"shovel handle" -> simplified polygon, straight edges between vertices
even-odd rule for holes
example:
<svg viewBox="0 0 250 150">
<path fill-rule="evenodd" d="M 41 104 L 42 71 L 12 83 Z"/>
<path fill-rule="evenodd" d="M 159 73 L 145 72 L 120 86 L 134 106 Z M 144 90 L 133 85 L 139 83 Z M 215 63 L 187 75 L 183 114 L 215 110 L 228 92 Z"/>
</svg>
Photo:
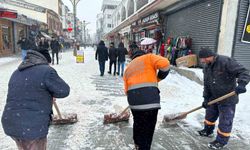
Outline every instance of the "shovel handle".
<svg viewBox="0 0 250 150">
<path fill-rule="evenodd" d="M 55 100 L 57 99 L 53 98 L 53 104 L 56 110 L 60 120 L 61 118 L 62 120 L 62 117 L 59 109 L 57 104 Z"/>
<path fill-rule="evenodd" d="M 218 102 L 225 100 L 225 99 L 235 95 L 236 94 L 234 90 L 233 92 L 231 92 L 225 95 L 213 100 L 208 103 L 208 107 L 209 106 Z M 204 107 L 200 106 L 198 107 L 197 107 L 189 111 L 184 113 L 186 115 L 193 112 L 198 110 Z"/>
<path fill-rule="evenodd" d="M 118 115 L 121 116 L 129 109 L 129 106 L 128 106 Z"/>
</svg>

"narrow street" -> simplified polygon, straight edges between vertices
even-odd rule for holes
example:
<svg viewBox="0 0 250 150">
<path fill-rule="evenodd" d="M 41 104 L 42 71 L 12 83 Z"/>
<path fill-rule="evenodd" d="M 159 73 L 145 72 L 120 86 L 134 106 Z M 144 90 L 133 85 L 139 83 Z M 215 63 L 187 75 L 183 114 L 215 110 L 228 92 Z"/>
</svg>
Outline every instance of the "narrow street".
<svg viewBox="0 0 250 150">
<path fill-rule="evenodd" d="M 79 121 L 71 125 L 51 125 L 48 137 L 48 150 L 133 150 L 132 130 L 133 121 L 131 116 L 129 122 L 123 122 L 105 125 L 103 123 L 103 115 L 114 112 L 119 107 L 125 108 L 128 104 L 123 91 L 123 81 L 122 77 L 107 74 L 108 63 L 106 63 L 105 73 L 103 77 L 99 76 L 98 63 L 94 58 L 95 51 L 91 47 L 85 50 L 85 63 L 76 63 L 72 51 L 65 51 L 62 55 L 62 59 L 58 65 L 53 66 L 61 77 L 70 85 L 71 89 L 70 95 L 63 99 L 57 99 L 58 105 L 62 113 L 77 113 Z M 172 71 L 167 80 L 160 83 L 159 88 L 161 90 L 162 108 L 159 112 L 157 125 L 152 146 L 152 150 L 207 150 L 207 143 L 215 139 L 213 138 L 206 138 L 200 137 L 195 133 L 202 128 L 204 114 L 204 110 L 201 110 L 196 113 L 190 114 L 188 118 L 174 124 L 166 124 L 162 123 L 162 117 L 166 114 L 183 111 L 201 104 L 202 86 L 195 83 Z M 21 60 L 20 59 L 1 65 L 0 66 L 1 75 L 0 82 L 0 114 L 1 116 L 7 95 L 7 85 L 11 74 L 17 67 Z M 236 128 L 226 149 L 224 150 L 250 150 L 249 139 L 250 136 L 242 135 L 240 131 L 237 131 L 238 128 L 236 124 Z M 0 150 L 12 150 L 16 149 L 14 141 L 9 137 L 5 135 L 0 124 Z M 189 85 L 189 90 L 184 89 L 185 85 Z M 189 103 L 196 104 L 190 106 Z M 192 94 L 188 93 L 192 90 Z"/>
</svg>

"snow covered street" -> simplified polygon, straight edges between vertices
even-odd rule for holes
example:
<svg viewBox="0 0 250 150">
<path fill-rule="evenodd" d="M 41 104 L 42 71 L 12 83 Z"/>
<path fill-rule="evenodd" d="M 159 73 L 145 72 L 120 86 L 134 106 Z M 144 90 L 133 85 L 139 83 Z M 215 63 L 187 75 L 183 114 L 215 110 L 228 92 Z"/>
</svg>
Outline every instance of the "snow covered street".
<svg viewBox="0 0 250 150">
<path fill-rule="evenodd" d="M 108 63 L 106 63 L 105 73 L 102 78 L 99 74 L 98 62 L 94 58 L 95 51 L 89 47 L 84 51 L 85 55 L 85 63 L 76 63 L 75 58 L 72 51 L 67 51 L 62 54 L 62 58 L 58 65 L 53 66 L 61 77 L 70 85 L 71 90 L 69 96 L 63 99 L 57 99 L 57 103 L 62 113 L 77 113 L 79 121 L 76 124 L 60 126 L 56 125 L 51 125 L 48 137 L 48 150 L 131 150 L 133 147 L 132 130 L 133 120 L 131 115 L 129 122 L 122 122 L 114 124 L 103 125 L 103 118 L 104 114 L 114 113 L 116 109 L 127 107 L 128 103 L 123 91 L 123 77 L 110 75 L 107 73 Z M 162 121 L 164 115 L 187 111 L 200 105 L 203 101 L 202 96 L 203 87 L 195 82 L 190 80 L 174 71 L 172 71 L 165 81 L 160 82 L 159 87 L 161 94 L 161 104 L 162 108 L 159 112 L 157 125 L 152 145 L 152 150 L 207 150 L 207 143 L 212 141 L 215 138 L 209 138 L 199 137 L 196 131 L 203 127 L 204 109 L 198 111 L 188 115 L 186 119 L 180 121 L 175 124 L 164 124 Z M 250 122 L 249 118 L 250 106 L 250 84 L 247 87 L 247 93 L 240 95 L 240 100 L 237 106 L 232 135 L 226 150 L 250 150 Z M 3 109 L 6 101 L 8 82 L 11 74 L 17 67 L 20 63 L 22 59 L 10 58 L 8 63 L 3 63 L 0 57 L 0 115 L 2 116 Z M 0 127 L 0 150 L 12 150 L 16 149 L 16 145 L 12 139 L 4 134 L 1 124 Z M 194 69 L 198 74 L 202 71 L 199 69 Z"/>
</svg>

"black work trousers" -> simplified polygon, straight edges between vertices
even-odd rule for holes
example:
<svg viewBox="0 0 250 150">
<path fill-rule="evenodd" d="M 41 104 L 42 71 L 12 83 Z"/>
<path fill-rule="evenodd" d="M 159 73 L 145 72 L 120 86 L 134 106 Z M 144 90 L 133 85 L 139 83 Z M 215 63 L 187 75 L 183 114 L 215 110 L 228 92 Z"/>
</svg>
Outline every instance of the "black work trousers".
<svg viewBox="0 0 250 150">
<path fill-rule="evenodd" d="M 131 110 L 133 115 L 134 122 L 133 127 L 133 137 L 135 145 L 140 149 L 138 150 L 150 150 L 154 132 L 156 123 L 157 121 L 158 109 L 153 109 L 155 110 Z"/>
</svg>

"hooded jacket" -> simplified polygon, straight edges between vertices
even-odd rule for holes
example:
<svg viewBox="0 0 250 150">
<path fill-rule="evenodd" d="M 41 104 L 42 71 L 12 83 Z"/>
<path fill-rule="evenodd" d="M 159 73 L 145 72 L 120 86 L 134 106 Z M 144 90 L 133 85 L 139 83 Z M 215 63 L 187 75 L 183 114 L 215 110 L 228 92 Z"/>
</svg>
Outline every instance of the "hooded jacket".
<svg viewBox="0 0 250 150">
<path fill-rule="evenodd" d="M 97 60 L 102 62 L 108 60 L 108 50 L 103 41 L 101 41 L 98 46 L 96 51 L 95 58 Z"/>
<path fill-rule="evenodd" d="M 29 50 L 25 59 L 14 72 L 9 80 L 8 89 L 7 99 L 6 103 L 1 120 L 4 131 L 7 135 L 20 139 L 31 140 L 46 137 L 48 133 L 48 128 L 51 120 L 52 106 L 52 97 L 61 98 L 68 96 L 70 91 L 70 88 L 67 83 L 63 82 L 65 81 L 59 77 L 57 73 L 53 68 L 49 66 L 47 61 L 45 57 L 40 53 L 36 51 Z"/>
</svg>

